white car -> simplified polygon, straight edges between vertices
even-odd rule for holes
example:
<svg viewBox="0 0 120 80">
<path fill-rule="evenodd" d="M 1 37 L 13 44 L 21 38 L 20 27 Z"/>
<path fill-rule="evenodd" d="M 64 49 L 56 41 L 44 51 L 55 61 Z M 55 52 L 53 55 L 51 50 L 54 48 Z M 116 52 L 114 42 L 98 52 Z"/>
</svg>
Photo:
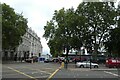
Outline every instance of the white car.
<svg viewBox="0 0 120 80">
<path fill-rule="evenodd" d="M 98 68 L 100 66 L 98 64 L 94 63 L 91 62 L 91 64 L 90 63 L 90 61 L 85 61 L 83 62 L 78 62 L 77 61 L 76 66 L 82 68 L 86 67 L 90 67 L 90 66 L 91 65 L 91 67 L 95 68 Z"/>
</svg>

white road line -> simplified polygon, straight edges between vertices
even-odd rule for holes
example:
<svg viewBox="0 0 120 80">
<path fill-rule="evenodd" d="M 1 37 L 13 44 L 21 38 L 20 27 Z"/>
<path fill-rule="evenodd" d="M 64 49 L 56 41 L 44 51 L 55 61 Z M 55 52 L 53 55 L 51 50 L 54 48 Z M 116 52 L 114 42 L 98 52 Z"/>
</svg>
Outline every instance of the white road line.
<svg viewBox="0 0 120 80">
<path fill-rule="evenodd" d="M 35 70 L 41 72 L 48 74 L 52 74 L 52 73 L 45 71 L 39 69 L 35 69 L 27 67 L 23 67 L 21 68 L 26 68 L 31 70 Z"/>
<path fill-rule="evenodd" d="M 47 69 L 54 69 L 52 68 L 44 68 Z"/>
<path fill-rule="evenodd" d="M 38 78 L 46 78 L 50 75 L 45 75 L 47 76 L 38 76 Z"/>
<path fill-rule="evenodd" d="M 90 71 L 90 69 L 71 69 L 73 68 L 69 69 L 71 71 Z"/>
<path fill-rule="evenodd" d="M 113 70 L 117 70 L 118 69 L 91 69 L 91 70 L 95 71 L 94 70 L 98 71 L 98 70 L 102 71 L 103 70 L 103 71 L 108 70 L 106 71 L 110 70 L 109 71 Z"/>
<path fill-rule="evenodd" d="M 111 72 L 105 71 L 104 72 L 115 76 L 120 77 L 119 75 Z"/>
</svg>

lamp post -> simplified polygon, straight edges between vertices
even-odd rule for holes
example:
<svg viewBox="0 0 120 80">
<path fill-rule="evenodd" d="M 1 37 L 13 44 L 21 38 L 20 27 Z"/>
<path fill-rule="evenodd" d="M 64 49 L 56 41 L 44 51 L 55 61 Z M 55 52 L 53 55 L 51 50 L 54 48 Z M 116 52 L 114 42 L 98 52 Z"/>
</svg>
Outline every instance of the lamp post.
<svg viewBox="0 0 120 80">
<path fill-rule="evenodd" d="M 90 54 L 90 69 L 92 69 L 91 65 L 91 61 L 92 57 Z"/>
<path fill-rule="evenodd" d="M 67 43 L 66 48 L 66 52 L 65 63 L 65 67 L 67 70 L 68 64 L 68 57 L 69 49 L 69 45 Z"/>
<path fill-rule="evenodd" d="M 76 64 L 77 60 L 76 62 L 77 56 L 78 51 L 75 49 L 75 66 L 76 68 Z"/>
</svg>

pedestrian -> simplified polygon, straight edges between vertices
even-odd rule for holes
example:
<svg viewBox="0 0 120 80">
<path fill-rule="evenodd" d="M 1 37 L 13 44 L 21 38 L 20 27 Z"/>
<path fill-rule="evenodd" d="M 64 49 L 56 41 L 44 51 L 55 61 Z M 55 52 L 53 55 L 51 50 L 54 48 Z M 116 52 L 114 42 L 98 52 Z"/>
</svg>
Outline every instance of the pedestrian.
<svg viewBox="0 0 120 80">
<path fill-rule="evenodd" d="M 60 58 L 59 60 L 60 66 L 62 62 L 62 61 Z"/>
<path fill-rule="evenodd" d="M 75 58 L 75 65 L 77 61 Z"/>
</svg>

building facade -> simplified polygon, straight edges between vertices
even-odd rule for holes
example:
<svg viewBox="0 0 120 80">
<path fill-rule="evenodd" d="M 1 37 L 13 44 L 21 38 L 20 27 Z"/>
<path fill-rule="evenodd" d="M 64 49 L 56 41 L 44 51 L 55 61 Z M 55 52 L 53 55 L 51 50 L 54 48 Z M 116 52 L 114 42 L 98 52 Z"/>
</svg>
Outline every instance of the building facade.
<svg viewBox="0 0 120 80">
<path fill-rule="evenodd" d="M 16 50 L 17 52 L 17 57 L 26 57 L 24 56 L 30 57 L 35 56 L 39 57 L 40 55 L 41 53 L 42 55 L 42 48 L 43 48 L 39 37 L 37 35 L 31 28 L 28 28 L 25 35 L 22 37 L 23 42 L 20 44 Z"/>
</svg>

